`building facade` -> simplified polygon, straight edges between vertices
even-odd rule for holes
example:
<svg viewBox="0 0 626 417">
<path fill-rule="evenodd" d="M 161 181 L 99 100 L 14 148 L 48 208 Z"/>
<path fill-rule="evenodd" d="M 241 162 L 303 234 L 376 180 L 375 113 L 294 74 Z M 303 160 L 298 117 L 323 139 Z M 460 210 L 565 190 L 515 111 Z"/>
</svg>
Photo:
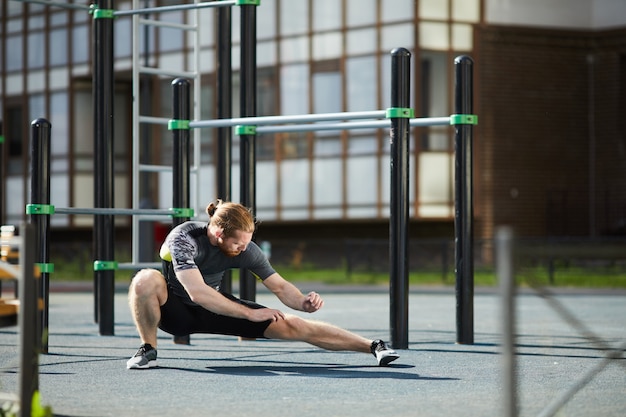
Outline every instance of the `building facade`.
<svg viewBox="0 0 626 417">
<path fill-rule="evenodd" d="M 480 119 L 474 134 L 476 236 L 488 239 L 499 224 L 512 224 L 522 236 L 590 236 L 619 233 L 626 220 L 626 137 L 620 125 L 626 110 L 626 2 L 615 0 L 262 0 L 257 9 L 257 111 L 259 115 L 285 115 L 379 110 L 390 107 L 390 50 L 401 46 L 412 52 L 411 102 L 417 117 L 447 116 L 453 113 L 454 57 L 467 54 L 474 59 L 474 108 Z M 2 223 L 21 222 L 28 197 L 29 124 L 32 120 L 43 116 L 52 122 L 51 204 L 63 207 L 93 207 L 93 189 L 92 20 L 86 1 L 65 1 L 64 6 L 12 0 L 2 3 L 0 111 L 4 138 L 2 161 Z M 257 136 L 257 215 L 269 235 L 288 236 L 297 225 L 299 234 L 386 237 L 390 190 L 389 132 L 384 129 L 366 130 L 269 134 Z M 218 106 L 215 88 L 217 58 L 215 9 L 173 11 L 150 16 L 170 24 L 133 33 L 130 17 L 117 17 L 114 27 L 115 49 L 115 207 L 130 207 L 138 192 L 144 207 L 171 207 L 171 174 L 164 172 L 142 173 L 141 190 L 133 190 L 133 139 L 140 140 L 142 165 L 171 165 L 171 133 L 158 126 L 140 130 L 141 138 L 133 138 L 133 47 L 133 38 L 139 41 L 141 66 L 189 70 L 194 52 L 191 37 L 172 26 L 192 23 L 197 13 L 199 34 L 200 107 L 193 120 L 216 119 Z M 452 236 L 454 216 L 454 132 L 451 127 L 412 128 L 410 147 L 410 212 L 412 236 Z M 216 198 L 216 129 L 201 129 L 192 200 L 200 218 L 206 203 Z M 171 116 L 171 76 L 143 76 L 141 87 L 145 116 L 166 117 Z M 236 6 L 233 10 L 233 117 L 239 114 L 239 79 L 240 21 Z M 61 231 L 91 227 L 91 216 L 54 216 L 52 225 Z M 183 1 L 118 1 L 114 2 L 116 10 L 194 3 Z M 233 138 L 233 200 L 238 200 L 238 140 Z M 116 219 L 120 227 L 131 227 L 128 217 Z"/>
</svg>

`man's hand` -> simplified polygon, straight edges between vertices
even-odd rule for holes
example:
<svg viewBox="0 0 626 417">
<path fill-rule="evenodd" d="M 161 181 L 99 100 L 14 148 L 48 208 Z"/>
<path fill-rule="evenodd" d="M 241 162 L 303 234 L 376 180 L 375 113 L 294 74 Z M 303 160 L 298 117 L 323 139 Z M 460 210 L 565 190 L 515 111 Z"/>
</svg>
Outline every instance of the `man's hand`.
<svg viewBox="0 0 626 417">
<path fill-rule="evenodd" d="M 255 322 L 262 322 L 268 320 L 275 322 L 282 319 L 286 319 L 284 313 L 279 310 L 275 309 L 265 308 L 259 309 L 250 309 L 248 320 Z"/>
<path fill-rule="evenodd" d="M 302 311 L 311 313 L 317 311 L 323 306 L 324 302 L 320 295 L 315 292 L 311 292 L 306 295 L 304 300 L 302 304 Z"/>
</svg>

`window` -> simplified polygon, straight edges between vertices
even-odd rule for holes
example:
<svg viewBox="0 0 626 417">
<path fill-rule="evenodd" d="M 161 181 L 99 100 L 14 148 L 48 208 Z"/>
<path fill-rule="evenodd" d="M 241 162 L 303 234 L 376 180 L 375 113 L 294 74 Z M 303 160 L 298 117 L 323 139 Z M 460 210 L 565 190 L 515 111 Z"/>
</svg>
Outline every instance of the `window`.
<svg viewBox="0 0 626 417">
<path fill-rule="evenodd" d="M 347 108 L 348 111 L 368 111 L 377 110 L 377 93 L 378 85 L 377 81 L 376 60 L 375 56 L 368 56 L 356 58 L 348 58 L 346 62 Z"/>
<path fill-rule="evenodd" d="M 330 30 L 339 29 L 341 25 L 341 1 L 333 0 L 312 0 L 313 16 L 313 30 L 316 31 Z"/>
<path fill-rule="evenodd" d="M 22 36 L 18 35 L 14 35 L 6 37 L 6 53 L 7 57 L 6 66 L 6 72 L 18 71 L 22 69 L 23 59 Z"/>
<path fill-rule="evenodd" d="M 281 0 L 279 5 L 280 9 L 280 27 L 281 35 L 286 36 L 286 35 L 303 34 L 307 32 L 308 28 L 308 1 L 304 1 L 300 0 L 296 1 L 290 0 Z"/>
<path fill-rule="evenodd" d="M 68 53 L 67 49 L 68 45 L 67 36 L 67 29 L 63 28 L 59 28 L 51 31 L 48 38 L 49 43 L 48 47 L 49 55 L 49 64 L 52 66 L 56 66 L 67 65 L 68 59 Z"/>
<path fill-rule="evenodd" d="M 87 62 L 89 58 L 89 48 L 90 38 L 89 31 L 87 25 L 75 26 L 72 32 L 72 58 L 73 62 L 78 64 Z"/>
<path fill-rule="evenodd" d="M 28 34 L 27 41 L 27 51 L 28 67 L 31 69 L 43 68 L 45 61 L 45 49 L 46 45 L 44 32 L 32 32 Z"/>
<path fill-rule="evenodd" d="M 347 7 L 346 18 L 348 26 L 375 25 L 378 13 L 377 8 L 377 0 L 347 0 Z"/>
</svg>

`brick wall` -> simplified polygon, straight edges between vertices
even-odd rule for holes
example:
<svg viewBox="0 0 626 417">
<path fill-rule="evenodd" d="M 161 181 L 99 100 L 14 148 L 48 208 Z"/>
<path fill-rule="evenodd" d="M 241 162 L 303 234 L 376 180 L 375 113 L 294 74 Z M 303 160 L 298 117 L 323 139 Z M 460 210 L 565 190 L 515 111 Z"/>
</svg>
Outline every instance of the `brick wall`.
<svg viewBox="0 0 626 417">
<path fill-rule="evenodd" d="M 626 170 L 626 161 L 619 149 L 624 147 L 624 134 L 617 129 L 620 118 L 620 82 L 626 82 L 623 56 L 626 52 L 626 30 L 601 33 L 573 32 L 492 26 L 477 28 L 477 46 L 475 54 L 476 106 L 479 119 L 475 140 L 477 237 L 491 237 L 495 226 L 505 224 L 512 225 L 519 236 L 573 236 L 608 232 L 608 224 L 617 220 L 605 216 L 623 217 Z"/>
</svg>

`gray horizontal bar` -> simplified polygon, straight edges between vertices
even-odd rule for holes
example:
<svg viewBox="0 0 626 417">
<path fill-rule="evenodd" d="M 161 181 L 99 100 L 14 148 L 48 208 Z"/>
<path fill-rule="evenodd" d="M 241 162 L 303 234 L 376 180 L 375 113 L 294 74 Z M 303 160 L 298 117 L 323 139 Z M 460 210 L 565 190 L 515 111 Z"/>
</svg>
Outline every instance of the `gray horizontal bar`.
<svg viewBox="0 0 626 417">
<path fill-rule="evenodd" d="M 159 13 L 184 10 L 216 7 L 228 7 L 236 5 L 237 1 L 233 0 L 231 1 L 216 1 L 193 4 L 185 4 L 166 6 L 147 8 L 131 10 L 115 11 L 113 15 L 117 17 L 141 14 Z"/>
<path fill-rule="evenodd" d="M 140 262 L 136 263 L 118 263 L 117 269 L 124 270 L 128 270 L 148 268 L 161 269 L 162 265 L 161 263 L 155 262 L 147 263 L 149 262 Z"/>
<path fill-rule="evenodd" d="M 326 124 L 322 123 L 317 124 L 293 125 L 261 126 L 256 129 L 257 134 L 270 133 L 296 132 L 317 131 L 344 130 L 390 128 L 391 124 L 390 119 L 382 120 L 359 122 L 330 123 Z M 439 118 L 416 118 L 409 121 L 410 126 L 425 126 L 450 125 L 450 117 L 441 117 Z"/>
<path fill-rule="evenodd" d="M 170 216 L 174 214 L 174 211 L 170 209 L 141 209 L 119 208 L 61 208 L 55 207 L 54 211 L 57 214 L 71 214 L 102 215 L 151 215 Z"/>
<path fill-rule="evenodd" d="M 139 122 L 143 123 L 152 124 L 156 124 L 163 125 L 167 126 L 169 122 L 170 119 L 162 117 L 146 116 L 139 116 Z"/>
<path fill-rule="evenodd" d="M 171 172 L 173 169 L 171 165 L 156 165 L 140 164 L 139 167 L 139 171 L 146 172 Z"/>
<path fill-rule="evenodd" d="M 416 127 L 419 126 L 435 126 L 450 125 L 450 116 L 440 117 L 418 118 L 410 119 L 410 126 Z"/>
<path fill-rule="evenodd" d="M 323 113 L 319 114 L 292 115 L 274 116 L 266 116 L 239 118 L 206 120 L 190 122 L 190 128 L 219 127 L 231 127 L 239 125 L 267 125 L 285 123 L 308 123 L 328 121 L 363 119 L 371 119 L 384 118 L 386 114 L 386 110 L 377 110 L 379 111 L 357 112 Z"/>
<path fill-rule="evenodd" d="M 71 9 L 88 11 L 91 7 L 87 5 L 72 4 L 70 3 L 64 3 L 47 0 L 15 0 L 25 3 L 32 3 L 63 8 L 67 9 Z"/>
<path fill-rule="evenodd" d="M 145 74 L 157 75 L 166 76 L 171 76 L 188 78 L 195 79 L 198 74 L 191 72 L 179 71 L 163 69 L 148 67 L 139 67 L 138 72 Z"/>
<path fill-rule="evenodd" d="M 146 26 L 163 28 L 178 29 L 188 31 L 193 31 L 197 29 L 196 25 L 184 24 L 159 20 L 141 19 L 139 23 Z"/>
</svg>

